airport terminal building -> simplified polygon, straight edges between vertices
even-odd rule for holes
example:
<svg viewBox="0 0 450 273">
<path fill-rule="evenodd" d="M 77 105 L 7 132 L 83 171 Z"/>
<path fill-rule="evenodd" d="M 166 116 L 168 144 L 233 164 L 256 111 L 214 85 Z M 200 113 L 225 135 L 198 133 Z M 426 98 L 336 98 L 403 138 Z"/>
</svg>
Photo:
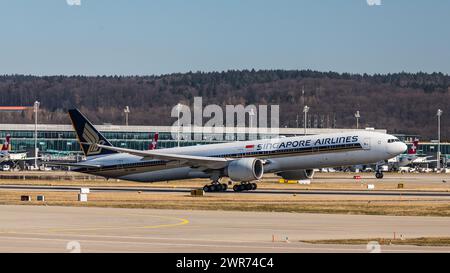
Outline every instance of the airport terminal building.
<svg viewBox="0 0 450 273">
<path fill-rule="evenodd" d="M 304 135 L 304 128 L 279 128 L 276 133 L 268 131 L 264 133 L 257 132 L 247 128 L 233 128 L 232 133 L 228 132 L 219 135 L 216 133 L 204 133 L 210 131 L 203 128 L 194 128 L 187 133 L 174 134 L 172 126 L 134 126 L 112 125 L 98 125 L 97 127 L 114 146 L 142 150 L 148 149 L 155 132 L 159 132 L 158 148 L 169 148 L 179 146 L 188 146 L 244 140 L 264 139 L 282 136 L 288 137 Z M 74 131 L 71 125 L 37 124 L 37 146 L 41 154 L 66 155 L 72 155 L 81 154 L 81 150 Z M 11 134 L 11 141 L 12 151 L 28 151 L 31 155 L 34 149 L 35 141 L 35 124 L 0 124 L 0 135 L 2 144 L 7 134 Z M 308 128 L 306 134 L 338 133 L 356 130 L 354 129 L 320 128 Z M 422 154 L 436 154 L 437 148 L 437 143 L 421 143 L 418 151 Z M 443 143 L 441 146 L 441 151 L 443 155 L 450 155 L 450 143 Z M 407 143 L 412 142 L 414 136 L 398 135 L 399 138 Z M 386 133 L 387 131 L 383 129 L 372 129 L 379 132 Z"/>
</svg>

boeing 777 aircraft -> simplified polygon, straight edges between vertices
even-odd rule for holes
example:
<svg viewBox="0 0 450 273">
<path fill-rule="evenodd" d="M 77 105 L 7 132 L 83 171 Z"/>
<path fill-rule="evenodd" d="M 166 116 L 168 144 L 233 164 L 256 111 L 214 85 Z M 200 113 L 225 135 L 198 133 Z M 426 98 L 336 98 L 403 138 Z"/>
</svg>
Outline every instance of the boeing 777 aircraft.
<svg viewBox="0 0 450 273">
<path fill-rule="evenodd" d="M 211 185 L 205 185 L 204 191 L 227 191 L 227 185 L 220 183 L 221 178 L 228 177 L 233 181 L 241 183 L 233 186 L 234 191 L 252 190 L 256 189 L 256 181 L 260 180 L 264 173 L 274 173 L 288 180 L 312 178 L 314 168 L 321 168 L 370 163 L 386 160 L 404 152 L 407 147 L 404 143 L 399 141 L 395 136 L 371 131 L 357 131 L 346 133 L 291 137 L 272 139 L 173 148 L 144 151 L 114 147 L 77 109 L 69 110 L 70 117 L 83 151 L 87 159 L 82 162 L 69 164 L 74 167 L 74 171 L 112 178 L 142 182 L 150 182 L 197 178 L 208 178 L 212 181 Z"/>
</svg>

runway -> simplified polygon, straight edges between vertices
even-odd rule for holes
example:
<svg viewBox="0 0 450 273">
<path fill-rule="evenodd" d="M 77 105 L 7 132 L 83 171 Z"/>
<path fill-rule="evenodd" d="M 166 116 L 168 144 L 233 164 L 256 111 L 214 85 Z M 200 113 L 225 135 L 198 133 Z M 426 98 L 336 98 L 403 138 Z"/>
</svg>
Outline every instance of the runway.
<svg viewBox="0 0 450 273">
<path fill-rule="evenodd" d="M 398 196 L 421 197 L 443 197 L 450 198 L 450 192 L 440 191 L 428 191 L 406 190 L 335 190 L 328 190 L 318 189 L 314 190 L 308 189 L 303 190 L 299 189 L 259 189 L 252 191 L 248 191 L 237 193 L 229 189 L 228 191 L 219 193 L 242 194 L 272 194 L 321 195 L 335 195 L 358 196 Z M 184 188 L 180 187 L 176 188 L 159 187 L 116 187 L 111 186 L 109 187 L 89 187 L 91 192 L 139 192 L 172 193 L 189 193 L 193 188 Z M 79 191 L 81 187 L 69 186 L 49 186 L 17 185 L 0 185 L 0 189 L 9 190 L 20 190 L 43 191 Z M 206 194 L 215 194 L 214 192 Z"/>
<path fill-rule="evenodd" d="M 226 211 L 203 211 L 169 210 L 71 207 L 34 206 L 6 206 L 0 206 L 0 252 L 69 252 L 77 249 L 83 252 L 256 252 L 368 252 L 366 245 L 318 245 L 299 242 L 300 240 L 365 238 L 392 238 L 394 233 L 408 238 L 438 236 L 450 236 L 450 218 L 442 217 L 413 217 L 313 214 Z M 381 252 L 450 252 L 450 247 L 383 246 Z"/>
</svg>

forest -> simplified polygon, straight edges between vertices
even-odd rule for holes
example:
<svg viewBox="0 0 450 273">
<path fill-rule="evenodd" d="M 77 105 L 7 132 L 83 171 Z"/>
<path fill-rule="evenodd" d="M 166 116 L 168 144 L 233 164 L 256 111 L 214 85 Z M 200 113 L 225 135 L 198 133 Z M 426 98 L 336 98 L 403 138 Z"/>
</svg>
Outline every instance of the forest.
<svg viewBox="0 0 450 273">
<path fill-rule="evenodd" d="M 441 139 L 450 141 L 450 76 L 442 73 L 403 73 L 369 75 L 303 70 L 232 70 L 220 72 L 194 72 L 152 76 L 52 76 L 6 75 L 0 76 L 0 106 L 32 106 L 34 101 L 40 101 L 39 123 L 58 124 L 71 124 L 66 111 L 74 107 L 79 109 L 96 124 L 110 123 L 115 124 L 125 124 L 124 110 L 125 106 L 130 106 L 129 125 L 172 125 L 176 119 L 171 116 L 171 110 L 178 102 L 192 106 L 194 97 L 199 96 L 203 98 L 203 105 L 216 104 L 221 106 L 241 104 L 245 105 L 276 104 L 280 106 L 280 127 L 303 127 L 302 109 L 305 104 L 310 107 L 307 123 L 309 127 L 356 128 L 355 112 L 359 111 L 361 116 L 359 123 L 360 127 L 371 127 L 387 129 L 391 133 L 420 135 L 422 139 L 437 139 L 437 120 L 436 113 L 439 108 L 444 111 L 441 120 Z M 33 111 L 19 112 L 0 112 L 0 123 L 33 123 Z"/>
</svg>

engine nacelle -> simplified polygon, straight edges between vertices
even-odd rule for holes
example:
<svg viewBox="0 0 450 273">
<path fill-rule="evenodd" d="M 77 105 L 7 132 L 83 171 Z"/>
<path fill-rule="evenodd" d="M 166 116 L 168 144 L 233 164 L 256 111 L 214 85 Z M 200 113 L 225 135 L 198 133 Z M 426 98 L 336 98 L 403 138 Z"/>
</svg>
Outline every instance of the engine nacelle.
<svg viewBox="0 0 450 273">
<path fill-rule="evenodd" d="M 264 171 L 263 167 L 263 163 L 260 159 L 252 158 L 244 158 L 238 159 L 230 162 L 227 168 L 227 175 L 231 180 L 236 181 L 245 182 L 257 180 L 261 179 L 263 175 Z"/>
<path fill-rule="evenodd" d="M 312 179 L 314 174 L 314 170 L 312 169 L 302 169 L 300 170 L 295 170 L 279 172 L 276 174 L 286 180 L 301 180 Z"/>
</svg>

